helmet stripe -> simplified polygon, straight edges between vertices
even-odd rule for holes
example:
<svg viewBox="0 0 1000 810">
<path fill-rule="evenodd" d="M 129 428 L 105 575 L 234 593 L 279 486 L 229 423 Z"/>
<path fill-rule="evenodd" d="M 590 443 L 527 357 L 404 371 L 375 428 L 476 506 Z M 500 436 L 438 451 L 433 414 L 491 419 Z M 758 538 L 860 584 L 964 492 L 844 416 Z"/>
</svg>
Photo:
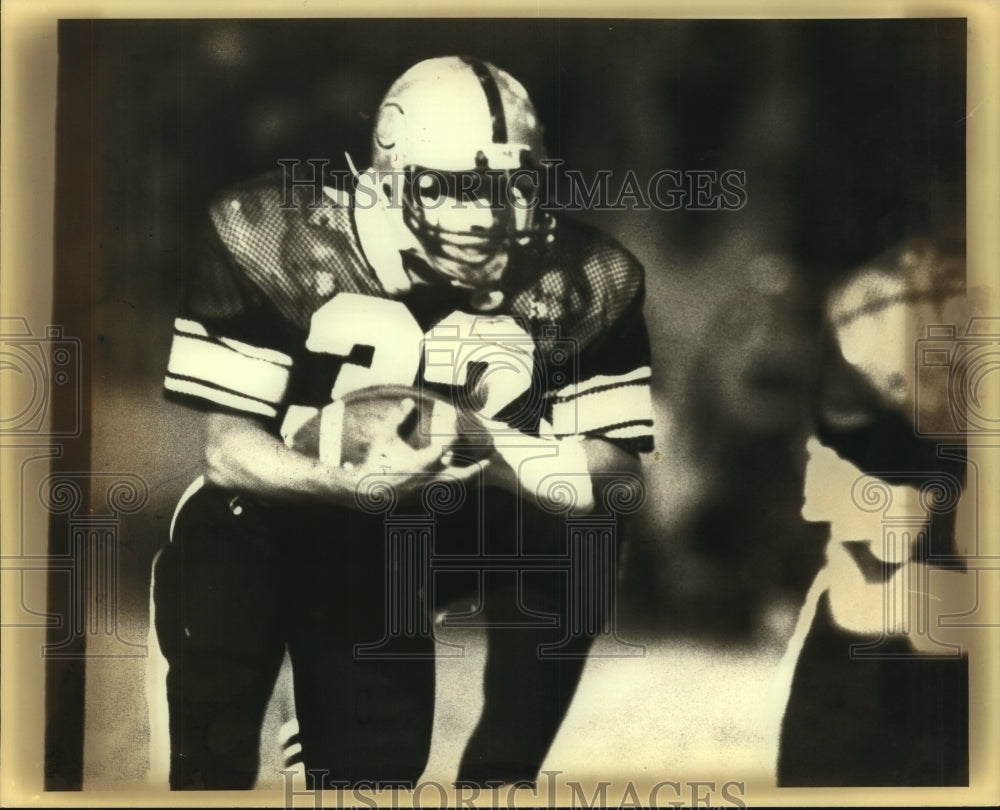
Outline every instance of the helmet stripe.
<svg viewBox="0 0 1000 810">
<path fill-rule="evenodd" d="M 481 84 L 490 112 L 493 130 L 492 139 L 493 143 L 506 143 L 508 138 L 506 119 L 500 90 L 495 79 L 486 64 L 482 61 L 473 57 L 463 56 L 462 61 L 472 69 Z"/>
</svg>

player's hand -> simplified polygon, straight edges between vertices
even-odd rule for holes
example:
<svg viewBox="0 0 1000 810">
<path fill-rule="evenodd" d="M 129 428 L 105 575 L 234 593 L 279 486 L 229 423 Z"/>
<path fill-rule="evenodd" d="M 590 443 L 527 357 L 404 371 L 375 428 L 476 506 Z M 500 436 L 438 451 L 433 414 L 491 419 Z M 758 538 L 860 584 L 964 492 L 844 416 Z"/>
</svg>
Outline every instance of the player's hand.
<svg viewBox="0 0 1000 810">
<path fill-rule="evenodd" d="M 454 406 L 449 402 L 426 391 L 404 386 L 374 386 L 352 392 L 320 409 L 290 409 L 282 429 L 286 445 L 319 466 L 320 490 L 326 493 L 326 499 L 364 509 L 379 492 L 383 498 L 390 487 L 396 501 L 418 497 L 428 485 L 442 483 L 455 486 L 478 485 L 485 468 L 470 462 L 479 457 L 471 447 L 454 447 L 460 440 L 460 431 Z"/>
<path fill-rule="evenodd" d="M 483 485 L 486 473 L 492 465 L 485 459 L 469 463 L 455 459 L 449 449 L 442 453 L 440 448 L 425 448 L 391 455 L 382 455 L 376 463 L 348 469 L 354 489 L 354 497 L 358 506 L 364 508 L 367 499 L 381 487 L 390 487 L 395 497 L 402 503 L 411 502 L 420 497 L 428 486 L 442 484 L 453 487 L 478 487 Z"/>
<path fill-rule="evenodd" d="M 501 452 L 494 445 L 486 457 L 479 459 L 465 467 L 448 467 L 462 474 L 463 479 L 484 487 L 488 486 L 497 487 L 515 494 L 520 494 L 520 486 L 516 472 Z M 451 462 L 451 452 L 447 451 L 442 460 L 448 466 Z"/>
</svg>

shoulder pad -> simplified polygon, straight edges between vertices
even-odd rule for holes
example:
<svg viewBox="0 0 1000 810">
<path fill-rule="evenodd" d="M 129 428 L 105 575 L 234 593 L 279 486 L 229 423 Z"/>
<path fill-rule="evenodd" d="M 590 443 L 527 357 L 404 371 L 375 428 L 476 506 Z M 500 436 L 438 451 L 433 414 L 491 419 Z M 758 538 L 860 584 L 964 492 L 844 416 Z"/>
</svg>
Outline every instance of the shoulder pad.
<svg viewBox="0 0 1000 810">
<path fill-rule="evenodd" d="M 583 280 L 591 294 L 591 299 L 600 307 L 608 321 L 614 321 L 631 305 L 642 302 L 645 289 L 645 276 L 643 266 L 635 256 L 615 239 L 597 228 L 576 221 L 564 220 L 559 225 L 567 242 L 568 254 L 574 256 Z"/>
</svg>

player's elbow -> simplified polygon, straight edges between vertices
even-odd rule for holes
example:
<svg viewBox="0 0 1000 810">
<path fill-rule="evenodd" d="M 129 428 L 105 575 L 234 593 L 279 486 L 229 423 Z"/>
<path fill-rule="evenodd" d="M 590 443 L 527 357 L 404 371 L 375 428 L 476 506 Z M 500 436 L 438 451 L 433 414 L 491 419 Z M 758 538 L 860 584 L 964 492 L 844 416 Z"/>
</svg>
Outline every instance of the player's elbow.
<svg viewBox="0 0 1000 810">
<path fill-rule="evenodd" d="M 632 512 L 645 500 L 645 486 L 641 462 L 638 456 L 611 442 L 595 438 L 584 440 L 584 445 L 593 488 L 593 509 Z"/>
<path fill-rule="evenodd" d="M 209 481 L 223 487 L 235 487 L 238 483 L 238 460 L 239 448 L 246 445 L 246 434 L 250 427 L 245 420 L 230 415 L 212 414 L 206 419 L 203 458 L 206 476 Z"/>
<path fill-rule="evenodd" d="M 639 457 L 610 441 L 594 437 L 585 439 L 582 443 L 586 456 L 588 469 L 592 475 L 602 477 L 612 477 L 616 475 L 641 477 L 641 463 Z"/>
<path fill-rule="evenodd" d="M 206 430 L 206 438 L 203 453 L 203 459 L 206 478 L 211 482 L 224 487 L 228 484 L 226 473 L 228 456 L 224 437 L 219 431 L 215 430 L 209 425 Z"/>
</svg>

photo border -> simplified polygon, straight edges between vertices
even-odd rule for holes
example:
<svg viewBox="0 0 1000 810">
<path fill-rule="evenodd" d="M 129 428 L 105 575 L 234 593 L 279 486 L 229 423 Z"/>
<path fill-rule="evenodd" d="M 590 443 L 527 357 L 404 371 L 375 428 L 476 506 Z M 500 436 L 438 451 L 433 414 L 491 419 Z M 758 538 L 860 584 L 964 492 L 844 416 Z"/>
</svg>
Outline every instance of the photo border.
<svg viewBox="0 0 1000 810">
<path fill-rule="evenodd" d="M 373 16 L 486 17 L 608 17 L 608 5 L 596 2 L 479 4 L 472 13 L 468 3 L 434 2 L 337 3 L 302 0 L 283 2 L 97 2 L 58 3 L 13 0 L 2 7 L 2 236 L 0 291 L 4 315 L 23 317 L 37 329 L 52 322 L 53 289 L 37 279 L 51 276 L 54 211 L 52 198 L 35 190 L 55 187 L 56 20 L 62 17 L 369 17 Z M 707 2 L 699 3 L 631 3 L 616 7 L 616 17 L 741 18 L 967 17 L 969 26 L 967 97 L 967 219 L 969 284 L 990 289 L 989 313 L 999 313 L 996 272 L 1000 248 L 1000 163 L 996 146 L 1000 141 L 1000 15 L 996 4 L 984 2 L 753 2 Z M 44 630 L 4 627 L 2 631 L 2 777 L 0 803 L 42 806 L 283 806 L 284 795 L 271 792 L 46 792 L 41 788 L 45 707 L 44 680 L 37 651 L 45 642 Z M 749 805 L 804 806 L 836 804 L 970 805 L 995 803 L 1000 797 L 1000 780 L 993 766 L 1000 758 L 1000 713 L 997 699 L 1000 671 L 1000 626 L 988 633 L 988 653 L 970 656 L 970 788 L 801 788 L 758 789 L 748 783 L 745 798 Z M 997 503 L 983 503 L 978 534 L 989 544 L 989 553 L 1000 554 Z M 970 447 L 970 460 L 981 465 L 983 492 L 1000 490 L 996 460 L 987 449 Z M 4 504 L 17 503 L 17 474 L 5 453 L 2 480 Z M 8 554 L 17 518 L 8 507 L 2 517 L 4 553 Z M 987 615 L 1000 613 L 1000 591 L 985 591 L 980 609 Z M 2 593 L 4 614 L 9 616 L 16 593 Z M 555 798 L 555 804 L 566 804 L 571 797 L 566 793 Z M 299 804 L 311 806 L 310 797 L 300 797 Z M 438 800 L 432 790 L 424 802 Z"/>
</svg>

